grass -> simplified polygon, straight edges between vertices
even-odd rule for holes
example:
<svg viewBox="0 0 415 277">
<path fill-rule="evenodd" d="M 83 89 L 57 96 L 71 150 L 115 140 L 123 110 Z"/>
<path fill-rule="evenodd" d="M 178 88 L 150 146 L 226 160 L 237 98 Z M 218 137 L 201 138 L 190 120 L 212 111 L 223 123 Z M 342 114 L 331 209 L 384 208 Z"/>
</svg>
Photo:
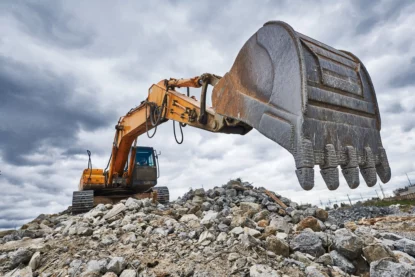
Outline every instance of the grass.
<svg viewBox="0 0 415 277">
<path fill-rule="evenodd" d="M 415 207 L 415 200 L 395 200 L 391 201 L 375 200 L 370 200 L 363 203 L 364 206 L 368 206 L 387 207 L 393 205 L 399 204 L 402 211 L 407 212 L 411 210 L 414 205 Z"/>
</svg>

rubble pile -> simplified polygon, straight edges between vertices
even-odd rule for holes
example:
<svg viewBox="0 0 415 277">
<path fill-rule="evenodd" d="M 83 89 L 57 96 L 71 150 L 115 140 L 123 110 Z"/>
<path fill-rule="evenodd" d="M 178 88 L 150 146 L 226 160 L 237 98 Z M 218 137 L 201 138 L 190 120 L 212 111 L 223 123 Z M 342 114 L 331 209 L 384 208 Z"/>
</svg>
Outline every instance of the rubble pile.
<svg viewBox="0 0 415 277">
<path fill-rule="evenodd" d="M 373 218 L 397 213 L 396 209 L 388 207 L 377 207 L 355 206 L 349 206 L 346 208 L 331 209 L 329 212 L 330 217 L 338 224 L 343 224 L 349 221 L 357 221 L 363 218 Z"/>
<path fill-rule="evenodd" d="M 0 276 L 31 276 L 54 277 L 61 276 L 150 277 L 173 276 L 194 276 L 199 277 L 218 276 L 289 277 L 293 276 L 328 277 L 353 276 L 406 276 L 415 276 L 415 242 L 394 233 L 376 229 L 376 224 L 360 225 L 354 222 L 346 222 L 343 228 L 326 210 L 308 205 L 299 205 L 280 195 L 268 192 L 263 188 L 253 188 L 250 184 L 234 180 L 223 186 L 208 190 L 200 189 L 191 190 L 181 198 L 165 205 L 151 203 L 148 199 L 138 200 L 130 198 L 115 205 L 99 205 L 89 212 L 81 215 L 72 215 L 67 212 L 54 215 L 42 215 L 19 230 L 0 233 Z"/>
</svg>

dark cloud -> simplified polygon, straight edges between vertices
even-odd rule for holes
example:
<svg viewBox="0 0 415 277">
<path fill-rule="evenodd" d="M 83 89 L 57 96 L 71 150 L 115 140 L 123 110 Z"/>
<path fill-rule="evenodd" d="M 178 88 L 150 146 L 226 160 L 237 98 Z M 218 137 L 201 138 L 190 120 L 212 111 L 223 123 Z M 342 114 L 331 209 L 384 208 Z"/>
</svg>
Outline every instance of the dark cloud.
<svg viewBox="0 0 415 277">
<path fill-rule="evenodd" d="M 76 95 L 77 82 L 72 75 L 58 75 L 45 69 L 27 65 L 0 55 L 0 109 L 1 113 L 0 142 L 0 149 L 4 161 L 16 165 L 39 164 L 52 164 L 54 160 L 30 161 L 25 156 L 35 153 L 44 145 L 48 147 L 60 147 L 64 149 L 72 146 L 76 141 L 77 132 L 82 128 L 91 131 L 106 126 L 112 122 L 114 118 L 112 111 L 105 111 L 96 105 L 93 91 L 88 95 Z"/>
<path fill-rule="evenodd" d="M 0 5 L 1 13 L 10 13 L 16 20 L 21 30 L 32 37 L 43 43 L 49 43 L 64 48 L 81 48 L 91 44 L 95 35 L 92 31 L 72 16 L 64 11 L 60 1 L 25 1 L 3 1 Z"/>
<path fill-rule="evenodd" d="M 411 121 L 404 122 L 402 126 L 402 131 L 407 133 L 411 131 L 415 128 L 415 121 L 411 120 Z"/>
<path fill-rule="evenodd" d="M 396 88 L 402 87 L 415 85 L 415 57 L 411 57 L 413 58 L 409 61 L 409 64 L 406 69 L 406 70 L 402 72 L 398 72 L 398 75 L 397 75 L 391 79 L 389 83 L 391 87 L 398 87 Z"/>
<path fill-rule="evenodd" d="M 405 110 L 403 106 L 402 107 L 401 103 L 397 102 L 395 103 L 393 103 L 386 107 L 385 112 L 394 114 L 398 114 L 404 112 Z"/>
<path fill-rule="evenodd" d="M 378 1 L 364 0 L 366 1 L 355 0 L 354 2 L 356 9 L 356 11 L 360 13 L 361 20 L 356 27 L 355 32 L 359 35 L 364 35 L 369 33 L 373 29 L 386 22 L 391 21 L 395 21 L 406 9 L 410 5 L 415 3 L 411 0 L 406 0 L 386 2 L 384 1 Z"/>
</svg>

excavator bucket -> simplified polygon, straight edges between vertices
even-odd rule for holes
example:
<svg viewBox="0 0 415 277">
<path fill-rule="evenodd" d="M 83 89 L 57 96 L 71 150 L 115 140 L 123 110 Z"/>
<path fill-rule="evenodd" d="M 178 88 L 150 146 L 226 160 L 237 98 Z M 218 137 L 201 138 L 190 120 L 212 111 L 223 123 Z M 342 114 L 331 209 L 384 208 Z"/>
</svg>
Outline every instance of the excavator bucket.
<svg viewBox="0 0 415 277">
<path fill-rule="evenodd" d="M 350 52 L 340 51 L 295 31 L 288 24 L 278 21 L 267 22 L 248 40 L 240 51 L 230 71 L 215 85 L 212 95 L 212 103 L 217 113 L 242 121 L 251 126 L 286 149 L 294 156 L 298 180 L 303 189 L 310 190 L 314 185 L 314 166 L 319 165 L 322 176 L 328 188 L 333 191 L 339 187 L 339 165 L 350 188 L 356 188 L 359 184 L 359 170 L 368 186 L 375 186 L 378 177 L 385 183 L 391 179 L 391 172 L 385 150 L 382 145 L 380 134 L 381 122 L 375 91 L 370 77 L 362 62 Z"/>
</svg>

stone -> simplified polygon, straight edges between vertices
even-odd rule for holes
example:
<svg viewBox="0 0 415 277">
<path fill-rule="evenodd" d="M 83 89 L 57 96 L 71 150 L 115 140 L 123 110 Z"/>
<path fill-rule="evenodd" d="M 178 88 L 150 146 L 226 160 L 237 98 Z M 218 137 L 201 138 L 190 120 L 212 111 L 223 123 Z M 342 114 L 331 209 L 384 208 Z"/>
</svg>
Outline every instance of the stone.
<svg viewBox="0 0 415 277">
<path fill-rule="evenodd" d="M 237 259 L 234 263 L 234 264 L 231 269 L 231 272 L 234 272 L 239 270 L 244 267 L 247 261 L 248 260 L 244 257 L 241 257 Z"/>
<path fill-rule="evenodd" d="M 244 233 L 248 234 L 254 237 L 259 237 L 261 234 L 261 232 L 257 230 L 246 227 L 244 227 Z"/>
<path fill-rule="evenodd" d="M 366 260 L 370 263 L 377 261 L 384 258 L 388 258 L 395 259 L 393 252 L 388 248 L 383 245 L 379 244 L 375 244 L 364 247 L 362 250 L 363 250 L 363 254 Z"/>
<path fill-rule="evenodd" d="M 14 271 L 10 272 L 12 274 L 6 274 L 5 277 L 33 277 L 33 273 L 31 268 L 32 267 L 28 266 L 21 269 L 16 270 L 18 271 Z"/>
<path fill-rule="evenodd" d="M 283 219 L 285 218 L 279 217 L 272 219 L 269 225 L 275 227 L 278 232 L 284 232 L 288 234 L 291 233 L 292 229 L 292 224 L 287 222 L 287 221 Z"/>
<path fill-rule="evenodd" d="M 264 220 L 261 220 L 257 222 L 257 226 L 263 228 L 267 227 L 269 225 L 269 221 L 266 219 L 262 219 Z"/>
<path fill-rule="evenodd" d="M 193 220 L 199 220 L 199 218 L 194 214 L 185 214 L 187 215 L 183 215 L 180 219 L 179 221 L 185 223 L 186 223 Z"/>
<path fill-rule="evenodd" d="M 395 240 L 394 246 L 396 250 L 399 250 L 404 252 L 414 257 L 415 257 L 415 241 L 404 238 L 396 241 Z"/>
<path fill-rule="evenodd" d="M 216 239 L 216 241 L 221 242 L 226 241 L 227 239 L 227 234 L 223 232 L 221 232 Z"/>
<path fill-rule="evenodd" d="M 123 234 L 120 239 L 123 244 L 128 244 L 136 242 L 137 240 L 135 233 L 131 232 L 129 232 L 124 234 Z"/>
<path fill-rule="evenodd" d="M 232 254 L 231 252 L 228 256 L 228 261 L 232 262 L 238 259 L 239 257 L 240 259 L 240 255 L 238 253 L 233 252 Z"/>
<path fill-rule="evenodd" d="M 92 229 L 88 227 L 81 226 L 77 228 L 77 234 L 80 236 L 91 236 L 93 234 L 93 230 Z"/>
<path fill-rule="evenodd" d="M 255 222 L 249 218 L 245 216 L 238 215 L 234 215 L 236 216 L 233 216 L 232 221 L 230 225 L 232 227 L 239 227 L 237 226 L 244 227 L 255 228 L 256 226 Z"/>
<path fill-rule="evenodd" d="M 276 237 L 280 239 L 285 240 L 289 237 L 288 236 L 286 233 L 279 232 L 275 234 Z"/>
<path fill-rule="evenodd" d="M 102 238 L 101 243 L 104 245 L 108 245 L 113 244 L 113 243 L 118 241 L 117 237 L 113 234 L 108 234 L 110 235 L 104 235 Z"/>
<path fill-rule="evenodd" d="M 208 202 L 204 202 L 203 204 L 202 202 L 201 209 L 203 211 L 207 211 L 211 209 L 212 205 Z"/>
<path fill-rule="evenodd" d="M 262 210 L 257 213 L 252 217 L 253 221 L 257 222 L 257 223 L 262 220 L 267 220 L 269 217 L 269 213 L 270 215 L 269 211 L 265 210 Z"/>
<path fill-rule="evenodd" d="M 399 235 L 392 233 L 387 232 L 385 233 L 381 233 L 377 234 L 376 238 L 377 237 L 382 238 L 382 239 L 386 239 L 390 240 L 395 241 L 403 239 L 403 237 Z"/>
<path fill-rule="evenodd" d="M 86 272 L 92 272 L 105 273 L 106 271 L 106 267 L 107 263 L 106 260 L 101 260 L 99 261 L 95 260 L 91 260 L 87 263 L 87 267 Z"/>
<path fill-rule="evenodd" d="M 214 223 L 218 216 L 218 213 L 216 212 L 209 212 L 207 213 L 206 213 L 202 220 L 201 219 L 200 224 L 207 226 L 208 228 Z"/>
<path fill-rule="evenodd" d="M 356 230 L 358 226 L 357 225 L 355 222 L 346 222 L 345 224 L 344 222 L 344 227 L 349 230 L 353 232 Z"/>
<path fill-rule="evenodd" d="M 201 243 L 205 241 L 211 241 L 215 240 L 215 236 L 211 233 L 208 231 L 204 231 L 200 236 L 198 242 L 199 243 Z"/>
<path fill-rule="evenodd" d="M 195 196 L 204 197 L 206 196 L 206 193 L 204 189 L 202 188 L 198 188 L 200 189 L 196 189 L 195 188 L 194 193 Z"/>
<path fill-rule="evenodd" d="M 312 216 L 310 217 L 315 217 L 317 209 L 318 208 L 312 207 L 308 208 L 304 210 L 304 215 L 307 217 Z"/>
<path fill-rule="evenodd" d="M 350 231 L 346 229 L 343 228 L 336 231 L 335 230 L 334 237 L 334 242 L 333 249 L 337 250 L 338 252 L 347 258 L 352 260 L 356 258 L 360 255 L 362 251 L 363 243 L 362 239 L 361 239 Z"/>
<path fill-rule="evenodd" d="M 240 209 L 245 212 L 249 212 L 258 213 L 261 209 L 261 205 L 259 204 L 254 203 L 250 202 L 241 202 L 240 205 Z"/>
<path fill-rule="evenodd" d="M 11 264 L 11 268 L 14 268 L 20 264 L 22 264 L 26 265 L 30 260 L 32 256 L 33 252 L 27 248 L 20 248 L 10 254 L 9 255 L 10 262 Z"/>
<path fill-rule="evenodd" d="M 328 253 L 325 254 L 319 257 L 314 261 L 317 263 L 318 263 L 322 264 L 326 266 L 332 266 L 333 264 L 333 260 L 330 254 Z"/>
<path fill-rule="evenodd" d="M 401 251 L 395 250 L 393 252 L 397 260 L 401 263 L 407 263 L 407 264 L 415 266 L 415 258 L 411 256 L 406 253 Z"/>
<path fill-rule="evenodd" d="M 112 272 L 108 272 L 106 273 L 101 277 L 118 277 L 117 274 L 116 274 Z"/>
<path fill-rule="evenodd" d="M 226 224 L 220 223 L 217 227 L 220 232 L 228 232 L 229 230 L 229 228 Z"/>
<path fill-rule="evenodd" d="M 119 274 L 125 269 L 126 265 L 125 259 L 122 257 L 113 257 L 107 265 L 106 267 L 107 271 L 113 272 L 117 274 L 117 275 Z"/>
<path fill-rule="evenodd" d="M 139 200 L 132 198 L 128 198 L 125 204 L 125 207 L 129 210 L 137 210 L 141 208 L 142 206 L 142 202 Z"/>
<path fill-rule="evenodd" d="M 415 267 L 409 265 L 405 263 L 396 263 L 391 261 L 387 259 L 384 259 L 377 261 L 370 264 L 370 277 L 414 277 L 415 275 Z"/>
<path fill-rule="evenodd" d="M 308 266 L 307 268 L 306 266 L 305 272 L 307 277 L 330 277 L 327 274 L 322 272 L 314 266 Z"/>
<path fill-rule="evenodd" d="M 299 210 L 293 210 L 290 214 L 292 222 L 292 223 L 296 224 L 300 222 L 302 220 L 303 216 L 303 212 Z"/>
<path fill-rule="evenodd" d="M 41 255 L 40 257 L 40 252 L 35 252 L 32 256 L 30 260 L 28 266 L 29 264 L 29 267 L 33 270 L 31 271 L 35 271 L 40 265 Z"/>
<path fill-rule="evenodd" d="M 351 274 L 354 273 L 355 269 L 354 265 L 345 257 L 335 250 L 334 250 L 330 252 L 330 256 L 331 256 L 333 260 L 333 264 L 341 269 L 347 273 Z"/>
<path fill-rule="evenodd" d="M 289 255 L 289 246 L 287 242 L 275 236 L 268 236 L 266 239 L 266 249 L 270 251 L 271 251 L 277 255 L 283 256 L 284 257 L 288 257 Z"/>
<path fill-rule="evenodd" d="M 226 196 L 229 197 L 233 197 L 237 196 L 237 191 L 234 189 L 227 189 L 226 192 Z"/>
<path fill-rule="evenodd" d="M 126 269 L 125 271 L 124 269 L 120 276 L 121 277 L 136 277 L 137 275 L 135 270 L 130 269 Z"/>
<path fill-rule="evenodd" d="M 316 232 L 322 231 L 321 230 L 320 224 L 319 224 L 317 219 L 311 216 L 308 216 L 299 222 L 297 226 L 297 231 L 301 231 L 307 228 L 309 228 Z"/>
<path fill-rule="evenodd" d="M 270 212 L 278 212 L 279 208 L 279 206 L 275 204 L 271 204 L 267 205 L 267 210 Z"/>
<path fill-rule="evenodd" d="M 204 202 L 204 198 L 200 196 L 194 196 L 192 200 L 192 204 L 200 206 Z"/>
<path fill-rule="evenodd" d="M 104 215 L 103 219 L 108 220 L 106 219 L 110 219 L 115 216 L 122 212 L 126 209 L 125 205 L 121 203 L 117 203 L 119 204 L 114 205 L 110 211 L 108 213 Z"/>
<path fill-rule="evenodd" d="M 68 271 L 69 275 L 73 276 L 78 272 L 80 271 L 80 268 L 82 264 L 82 261 L 77 259 L 74 259 L 74 260 L 70 262 Z"/>
<path fill-rule="evenodd" d="M 299 234 L 292 239 L 290 243 L 290 248 L 294 251 L 298 251 L 309 254 L 315 257 L 318 257 L 324 254 L 325 252 L 324 248 L 322 246 L 322 242 L 319 237 L 319 236 L 312 232 L 307 231 L 303 231 L 303 232 Z"/>
<path fill-rule="evenodd" d="M 233 228 L 230 232 L 231 234 L 238 235 L 242 234 L 244 231 L 244 229 L 243 228 L 238 226 L 238 227 Z"/>
<path fill-rule="evenodd" d="M 324 222 L 328 219 L 328 212 L 326 210 L 319 208 L 316 211 L 316 213 L 315 217 L 320 220 Z"/>
<path fill-rule="evenodd" d="M 245 233 L 240 235 L 240 241 L 242 246 L 246 249 L 251 249 L 259 244 L 259 241 L 250 235 Z"/>
<path fill-rule="evenodd" d="M 280 277 L 280 276 L 277 271 L 266 265 L 262 264 L 254 264 L 254 265 L 250 267 L 250 272 L 249 270 L 250 277 Z"/>
</svg>

